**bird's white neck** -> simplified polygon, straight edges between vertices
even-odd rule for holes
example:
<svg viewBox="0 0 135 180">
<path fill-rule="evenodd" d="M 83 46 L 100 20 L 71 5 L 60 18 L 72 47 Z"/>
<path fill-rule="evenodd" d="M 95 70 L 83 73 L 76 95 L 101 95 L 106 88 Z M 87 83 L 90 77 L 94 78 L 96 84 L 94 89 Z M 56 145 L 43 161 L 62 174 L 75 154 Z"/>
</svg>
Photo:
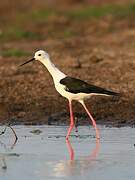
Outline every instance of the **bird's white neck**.
<svg viewBox="0 0 135 180">
<path fill-rule="evenodd" d="M 47 68 L 51 75 L 54 81 L 55 83 L 55 81 L 59 81 L 63 78 L 67 76 L 62 72 L 53 64 L 49 58 L 45 58 L 47 59 L 43 59 L 39 61 L 43 64 L 45 64 L 43 65 Z"/>
</svg>

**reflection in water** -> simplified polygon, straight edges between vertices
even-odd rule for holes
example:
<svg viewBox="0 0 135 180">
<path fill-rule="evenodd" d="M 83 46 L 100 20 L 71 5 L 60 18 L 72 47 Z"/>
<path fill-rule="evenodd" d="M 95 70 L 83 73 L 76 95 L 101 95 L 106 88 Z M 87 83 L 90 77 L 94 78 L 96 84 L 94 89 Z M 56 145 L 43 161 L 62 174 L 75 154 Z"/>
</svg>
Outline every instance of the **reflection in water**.
<svg viewBox="0 0 135 180">
<path fill-rule="evenodd" d="M 74 151 L 72 146 L 69 140 L 67 138 L 66 142 L 68 150 L 70 155 L 70 159 L 71 161 L 74 160 Z"/>
<path fill-rule="evenodd" d="M 70 160 L 66 161 L 61 161 L 55 164 L 54 166 L 53 173 L 55 177 L 63 177 L 77 175 L 82 175 L 88 170 L 92 169 L 92 168 L 96 162 L 96 158 L 99 152 L 100 144 L 100 142 L 98 138 L 96 141 L 96 145 L 92 152 L 88 156 L 80 157 L 79 159 L 75 160 L 75 153 L 73 148 L 69 140 L 66 140 L 66 144 L 69 152 L 70 158 Z"/>
<path fill-rule="evenodd" d="M 1 148 L 2 147 L 4 147 L 4 149 L 10 151 L 8 150 L 12 150 L 15 146 L 17 142 L 18 139 L 15 138 L 13 142 L 12 144 L 11 142 L 11 144 L 8 148 L 7 144 L 3 143 L 5 142 L 0 141 Z"/>
<path fill-rule="evenodd" d="M 6 172 L 7 168 L 6 158 L 7 154 L 0 154 L 0 165 L 1 169 L 0 170 L 2 170 L 2 172 Z M 13 142 L 13 144 L 12 142 L 10 146 L 6 146 L 8 145 L 4 143 L 5 142 L 0 141 L 0 146 L 4 148 L 5 150 L 10 152 L 12 149 L 13 151 L 13 149 L 15 146 L 17 142 L 17 138 L 15 138 Z"/>
<path fill-rule="evenodd" d="M 4 173 L 7 169 L 7 166 L 4 154 L 3 156 L 0 156 L 1 164 L 1 169 Z"/>
<path fill-rule="evenodd" d="M 6 134 L 5 133 L 7 129 L 8 126 L 12 131 L 14 135 L 16 143 L 18 139 L 18 138 L 14 129 L 9 125 L 5 126 L 4 130 L 0 132 L 0 135 Z"/>
</svg>

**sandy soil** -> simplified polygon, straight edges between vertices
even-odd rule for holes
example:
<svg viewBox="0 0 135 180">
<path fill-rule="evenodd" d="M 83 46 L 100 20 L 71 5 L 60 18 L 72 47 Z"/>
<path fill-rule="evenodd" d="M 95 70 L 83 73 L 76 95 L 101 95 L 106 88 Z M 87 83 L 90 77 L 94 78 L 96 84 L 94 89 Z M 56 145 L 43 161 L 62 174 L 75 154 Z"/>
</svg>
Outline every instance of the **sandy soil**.
<svg viewBox="0 0 135 180">
<path fill-rule="evenodd" d="M 53 62 L 65 73 L 71 76 L 80 78 L 90 83 L 122 93 L 120 98 L 106 97 L 94 97 L 87 101 L 88 106 L 98 123 L 104 123 L 116 126 L 130 125 L 135 126 L 135 93 L 134 89 L 135 85 L 135 26 L 134 17 L 118 18 L 112 16 L 108 16 L 97 19 L 95 18 L 79 21 L 71 20 L 64 16 L 56 17 L 53 16 L 46 22 L 31 24 L 29 28 L 33 28 L 33 31 L 39 32 L 44 35 L 44 38 L 33 40 L 26 39 L 12 40 L 5 40 L 0 46 L 0 51 L 6 51 L 10 49 L 19 49 L 23 51 L 29 52 L 30 55 L 22 57 L 8 56 L 8 57 L 1 55 L 0 60 L 0 123 L 10 122 L 13 124 L 42 124 L 46 123 L 51 124 L 58 124 L 69 123 L 67 101 L 55 91 L 52 80 L 48 72 L 40 63 L 36 62 L 20 68 L 18 67 L 20 64 L 33 56 L 35 51 L 39 49 L 44 49 L 49 53 Z M 73 104 L 76 118 L 79 124 L 89 124 L 88 120 L 82 108 L 78 103 L 74 102 Z M 64 30 L 69 29 L 72 33 L 67 36 L 69 37 L 60 36 Z M 68 4 L 66 8 L 70 8 Z"/>
</svg>

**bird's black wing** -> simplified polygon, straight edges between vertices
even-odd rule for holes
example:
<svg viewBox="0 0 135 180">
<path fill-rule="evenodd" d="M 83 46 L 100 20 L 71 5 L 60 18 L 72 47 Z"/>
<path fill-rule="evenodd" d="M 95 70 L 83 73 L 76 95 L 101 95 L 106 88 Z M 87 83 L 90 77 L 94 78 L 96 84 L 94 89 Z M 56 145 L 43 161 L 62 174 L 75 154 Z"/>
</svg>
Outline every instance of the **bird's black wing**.
<svg viewBox="0 0 135 180">
<path fill-rule="evenodd" d="M 114 95 L 118 95 L 118 93 L 113 92 L 100 87 L 98 87 L 94 85 L 89 84 L 79 79 L 74 78 L 70 77 L 69 78 L 68 76 L 60 80 L 60 83 L 64 85 L 65 85 L 65 90 L 67 91 L 75 94 L 80 93 L 84 93 L 88 94 L 93 93 L 99 94 Z"/>
</svg>

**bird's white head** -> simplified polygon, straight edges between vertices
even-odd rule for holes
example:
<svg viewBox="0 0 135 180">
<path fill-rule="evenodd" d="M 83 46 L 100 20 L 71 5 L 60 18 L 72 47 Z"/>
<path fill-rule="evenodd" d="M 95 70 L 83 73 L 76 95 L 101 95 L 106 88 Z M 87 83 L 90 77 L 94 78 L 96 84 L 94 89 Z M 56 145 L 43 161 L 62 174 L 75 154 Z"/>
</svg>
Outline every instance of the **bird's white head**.
<svg viewBox="0 0 135 180">
<path fill-rule="evenodd" d="M 24 63 L 19 66 L 22 66 L 32 61 L 37 60 L 41 62 L 43 62 L 44 60 L 44 62 L 48 60 L 49 60 L 49 54 L 47 53 L 43 50 L 40 50 L 36 52 L 34 56 L 34 58 L 30 59 L 31 60 L 24 62 L 26 63 Z"/>
<path fill-rule="evenodd" d="M 49 54 L 47 53 L 43 50 L 40 50 L 36 52 L 34 58 L 35 60 L 39 60 L 40 61 L 49 59 Z"/>
</svg>

